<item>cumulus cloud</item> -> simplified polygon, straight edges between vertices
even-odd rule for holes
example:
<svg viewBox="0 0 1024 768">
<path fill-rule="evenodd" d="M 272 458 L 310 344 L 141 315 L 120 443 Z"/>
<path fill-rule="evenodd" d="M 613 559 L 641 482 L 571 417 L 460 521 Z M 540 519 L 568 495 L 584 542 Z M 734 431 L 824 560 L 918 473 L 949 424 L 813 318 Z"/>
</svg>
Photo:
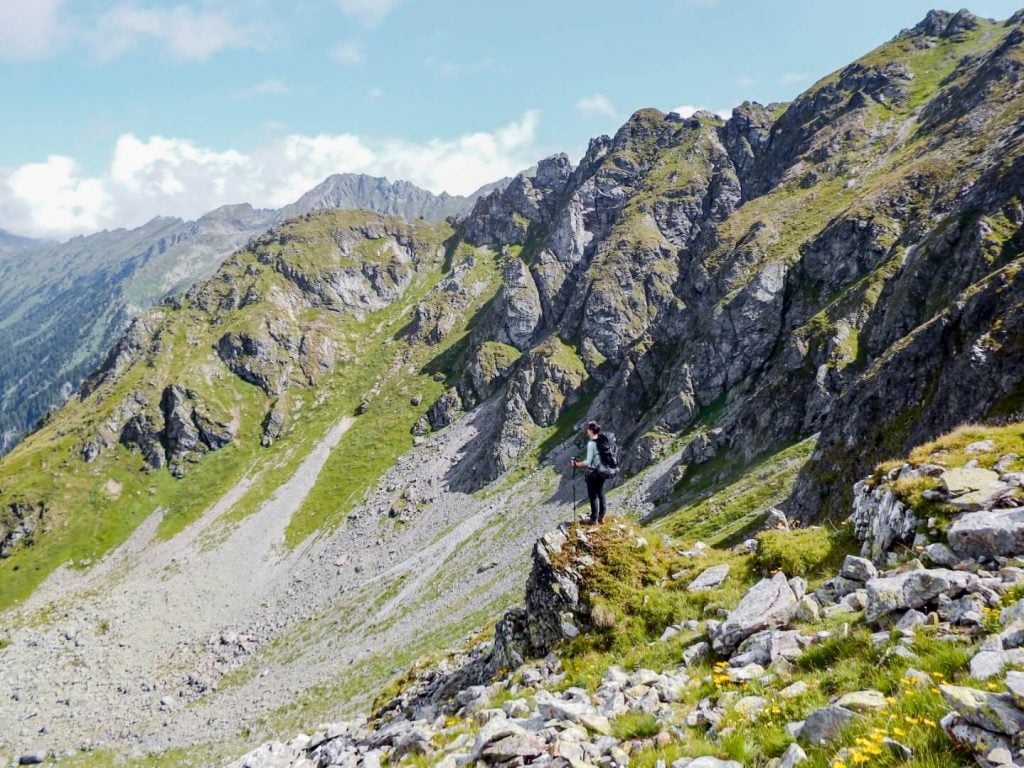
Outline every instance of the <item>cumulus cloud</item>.
<svg viewBox="0 0 1024 768">
<path fill-rule="evenodd" d="M 239 22 L 223 9 L 197 10 L 190 5 L 182 4 L 166 7 L 147 7 L 128 3 L 114 6 L 100 18 L 94 30 L 89 33 L 96 56 L 102 60 L 113 59 L 152 42 L 162 43 L 171 55 L 182 60 L 201 62 L 224 50 L 254 47 L 256 42 L 254 29 Z"/>
<path fill-rule="evenodd" d="M 392 10 L 398 0 L 338 0 L 338 4 L 343 13 L 371 24 L 378 22 Z"/>
<path fill-rule="evenodd" d="M 28 59 L 44 57 L 57 46 L 64 32 L 60 17 L 62 0 L 32 0 L 28 2 L 21 0 L 0 0 L 0 58 L 11 59 Z"/>
<path fill-rule="evenodd" d="M 598 93 L 579 99 L 576 103 L 576 108 L 585 115 L 593 117 L 615 117 L 616 111 L 609 98 L 603 94 Z"/>
<path fill-rule="evenodd" d="M 115 144 L 109 165 L 102 174 L 88 176 L 72 157 L 56 156 L 7 171 L 0 169 L 0 227 L 21 234 L 61 238 L 117 226 L 137 226 L 157 215 L 175 215 L 191 219 L 223 204 L 246 201 L 260 207 L 279 207 L 291 202 L 334 172 L 356 172 L 405 179 L 432 191 L 466 194 L 491 181 L 513 174 L 533 164 L 540 153 L 535 143 L 540 114 L 531 110 L 517 120 L 491 131 L 470 133 L 448 139 L 437 138 L 421 142 L 347 134 L 285 135 L 251 151 L 209 149 L 185 139 L 156 136 L 144 138 L 125 133 Z"/>
<path fill-rule="evenodd" d="M 671 112 L 678 114 L 684 118 L 688 118 L 701 111 L 706 111 L 711 112 L 724 119 L 730 118 L 732 113 L 732 109 L 718 110 L 712 110 L 702 106 L 682 105 L 671 110 Z"/>
</svg>

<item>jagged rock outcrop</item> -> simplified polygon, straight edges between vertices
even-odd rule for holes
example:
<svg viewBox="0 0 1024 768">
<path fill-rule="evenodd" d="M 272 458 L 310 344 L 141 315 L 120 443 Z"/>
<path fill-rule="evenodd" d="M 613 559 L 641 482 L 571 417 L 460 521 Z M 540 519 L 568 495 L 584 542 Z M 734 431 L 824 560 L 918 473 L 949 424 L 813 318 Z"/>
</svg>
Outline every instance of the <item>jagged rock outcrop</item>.
<svg viewBox="0 0 1024 768">
<path fill-rule="evenodd" d="M 43 503 L 31 503 L 22 501 L 9 504 L 0 510 L 0 558 L 8 557 L 18 546 L 32 545 L 36 532 L 44 526 L 47 510 Z"/>
</svg>

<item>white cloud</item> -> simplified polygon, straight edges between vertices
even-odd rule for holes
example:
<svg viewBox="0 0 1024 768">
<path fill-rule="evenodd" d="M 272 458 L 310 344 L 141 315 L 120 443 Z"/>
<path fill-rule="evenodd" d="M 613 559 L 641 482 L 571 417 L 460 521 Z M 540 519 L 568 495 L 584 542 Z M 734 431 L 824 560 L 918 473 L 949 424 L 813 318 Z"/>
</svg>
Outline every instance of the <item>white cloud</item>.
<svg viewBox="0 0 1024 768">
<path fill-rule="evenodd" d="M 779 77 L 779 83 L 785 85 L 796 84 L 804 82 L 808 79 L 808 75 L 806 73 L 798 72 L 786 72 Z"/>
<path fill-rule="evenodd" d="M 100 179 L 83 177 L 79 166 L 72 158 L 54 155 L 47 158 L 46 162 L 25 164 L 11 172 L 5 180 L 9 194 L 0 193 L 0 213 L 5 213 L 8 194 L 11 200 L 11 206 L 30 217 L 31 221 L 46 222 L 46 229 L 53 232 L 72 233 L 95 230 L 104 224 L 105 211 L 111 202 Z M 42 232 L 30 226 L 25 226 L 24 231 L 31 233 Z"/>
<path fill-rule="evenodd" d="M 748 76 L 741 76 L 735 81 L 738 86 L 742 88 L 749 88 L 754 86 L 758 83 L 758 79 Z"/>
<path fill-rule="evenodd" d="M 352 66 L 360 64 L 365 61 L 365 49 L 363 44 L 359 42 L 347 42 L 338 44 L 332 51 L 332 57 L 339 63 L 348 66 Z"/>
<path fill-rule="evenodd" d="M 237 101 L 264 96 L 284 95 L 290 93 L 290 88 L 284 80 L 272 78 L 254 84 L 248 87 L 239 90 L 234 93 L 232 98 Z"/>
<path fill-rule="evenodd" d="M 162 43 L 173 57 L 190 61 L 204 61 L 214 54 L 230 49 L 250 48 L 255 46 L 253 29 L 239 22 L 223 10 L 197 10 L 186 4 L 164 7 L 146 7 L 129 3 L 116 6 L 105 13 L 100 19 L 94 31 L 89 34 L 96 56 L 102 60 L 113 59 L 154 41 Z"/>
<path fill-rule="evenodd" d="M 203 147 L 189 140 L 156 136 L 143 139 L 127 133 L 117 140 L 109 166 L 100 175 L 88 176 L 72 158 L 56 156 L 0 173 L 0 227 L 24 235 L 62 237 L 91 232 L 104 227 L 137 226 L 157 215 L 175 215 L 191 219 L 223 204 L 246 201 L 260 207 L 279 207 L 293 201 L 333 172 L 356 172 L 406 179 L 432 191 L 467 194 L 490 181 L 513 174 L 533 164 L 541 153 L 535 142 L 540 113 L 529 110 L 519 119 L 492 131 L 471 133 L 448 139 L 436 138 L 421 142 L 346 134 L 301 135 L 291 134 L 269 140 L 266 145 L 247 152 L 230 149 L 221 151 Z"/>
<path fill-rule="evenodd" d="M 576 103 L 576 108 L 585 115 L 593 117 L 615 117 L 616 111 L 608 97 L 599 93 L 580 98 Z"/>
<path fill-rule="evenodd" d="M 0 59 L 30 59 L 43 57 L 50 53 L 59 43 L 64 31 L 60 19 L 62 0 L 0 0 Z"/>
<path fill-rule="evenodd" d="M 367 95 L 369 99 L 374 100 L 378 100 L 384 97 L 384 91 L 379 87 L 374 86 L 369 90 Z"/>
<path fill-rule="evenodd" d="M 732 113 L 732 109 L 718 110 L 711 110 L 703 106 L 682 105 L 670 110 L 684 118 L 688 118 L 701 111 L 708 111 L 724 119 L 729 119 Z"/>
<path fill-rule="evenodd" d="M 391 11 L 396 4 L 397 0 L 337 0 L 342 12 L 350 16 L 358 18 L 370 25 L 378 22 Z"/>
</svg>

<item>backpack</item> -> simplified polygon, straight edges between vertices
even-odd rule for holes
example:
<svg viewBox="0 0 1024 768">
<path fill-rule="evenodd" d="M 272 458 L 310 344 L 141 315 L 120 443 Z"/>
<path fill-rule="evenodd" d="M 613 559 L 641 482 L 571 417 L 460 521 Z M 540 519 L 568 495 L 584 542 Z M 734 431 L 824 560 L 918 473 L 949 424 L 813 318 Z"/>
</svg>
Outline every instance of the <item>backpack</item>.
<svg viewBox="0 0 1024 768">
<path fill-rule="evenodd" d="M 598 473 L 607 478 L 615 476 L 618 470 L 618 448 L 614 434 L 608 433 L 602 433 L 597 437 L 596 444 L 600 465 L 597 469 Z"/>
</svg>

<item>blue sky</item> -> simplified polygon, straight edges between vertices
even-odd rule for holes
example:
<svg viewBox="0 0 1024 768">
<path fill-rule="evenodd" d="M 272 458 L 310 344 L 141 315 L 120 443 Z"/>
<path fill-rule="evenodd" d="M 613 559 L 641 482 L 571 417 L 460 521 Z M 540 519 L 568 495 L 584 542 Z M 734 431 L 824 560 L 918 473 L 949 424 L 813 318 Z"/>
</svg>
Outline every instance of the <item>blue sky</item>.
<svg viewBox="0 0 1024 768">
<path fill-rule="evenodd" d="M 245 200 L 260 205 L 282 205 L 333 171 L 358 171 L 405 178 L 435 191 L 467 192 L 486 181 L 515 171 L 556 150 L 578 157 L 592 135 L 612 132 L 635 109 L 651 105 L 666 110 L 685 105 L 726 110 L 747 98 L 764 102 L 790 99 L 812 82 L 917 22 L 934 2 L 863 0 L 855 3 L 794 0 L 696 0 L 460 2 L 453 0 L 248 0 L 124 0 L 0 0 L 0 227 L 26 234 L 64 237 L 105 227 L 138 225 L 157 213 L 194 216 L 220 204 Z M 1005 19 L 1021 1 L 984 0 L 971 8 L 982 15 Z"/>
</svg>

